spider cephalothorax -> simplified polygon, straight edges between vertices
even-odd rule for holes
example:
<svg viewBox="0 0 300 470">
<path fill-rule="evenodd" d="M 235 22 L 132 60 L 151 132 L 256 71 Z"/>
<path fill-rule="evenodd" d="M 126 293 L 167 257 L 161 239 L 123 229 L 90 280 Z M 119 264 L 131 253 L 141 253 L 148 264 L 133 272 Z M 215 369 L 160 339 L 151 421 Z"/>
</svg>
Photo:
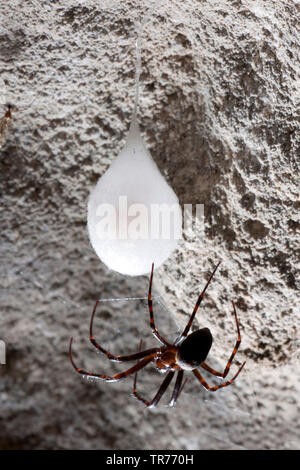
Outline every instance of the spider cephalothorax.
<svg viewBox="0 0 300 470">
<path fill-rule="evenodd" d="M 148 304 L 150 316 L 150 324 L 153 334 L 162 345 L 161 347 L 149 349 L 125 356 L 117 356 L 112 354 L 97 343 L 93 335 L 93 322 L 97 306 L 99 302 L 95 304 L 90 323 L 90 340 L 95 347 L 105 354 L 110 360 L 119 362 L 138 361 L 134 366 L 123 372 L 111 376 L 93 373 L 78 368 L 75 364 L 72 355 L 72 337 L 70 341 L 69 353 L 71 362 L 76 371 L 80 374 L 96 378 L 110 382 L 118 381 L 126 377 L 131 374 L 134 374 L 134 380 L 133 393 L 136 398 L 141 401 L 148 407 L 152 407 L 156 406 L 168 387 L 175 373 L 177 373 L 177 377 L 171 399 L 169 405 L 174 406 L 181 392 L 186 381 L 183 383 L 184 371 L 192 371 L 195 376 L 206 389 L 210 391 L 214 391 L 232 384 L 246 363 L 244 362 L 240 367 L 232 379 L 215 386 L 209 386 L 200 373 L 197 367 L 201 367 L 212 374 L 219 377 L 225 378 L 229 371 L 232 362 L 241 342 L 239 324 L 234 303 L 232 301 L 238 336 L 235 346 L 231 355 L 223 372 L 219 372 L 211 368 L 205 361 L 211 347 L 213 339 L 210 330 L 206 328 L 199 329 L 190 334 L 188 334 L 195 316 L 206 290 L 212 279 L 220 263 L 219 261 L 199 297 L 189 320 L 184 330 L 172 345 L 160 334 L 155 326 L 152 303 L 152 298 L 151 293 L 154 267 L 153 263 L 150 279 L 148 298 Z M 137 377 L 137 372 L 151 362 L 154 362 L 157 369 L 167 374 L 154 398 L 150 401 L 146 400 L 140 396 L 136 389 Z"/>
</svg>

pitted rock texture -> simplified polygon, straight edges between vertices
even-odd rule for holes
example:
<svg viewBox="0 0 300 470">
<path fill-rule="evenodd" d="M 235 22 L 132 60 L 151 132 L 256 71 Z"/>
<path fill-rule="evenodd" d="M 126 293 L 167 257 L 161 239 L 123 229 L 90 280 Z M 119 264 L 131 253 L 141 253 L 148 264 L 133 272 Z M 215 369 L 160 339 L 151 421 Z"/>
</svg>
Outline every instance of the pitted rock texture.
<svg viewBox="0 0 300 470">
<path fill-rule="evenodd" d="M 195 326 L 209 326 L 215 339 L 208 361 L 213 367 L 223 369 L 237 339 L 230 301 L 235 300 L 241 325 L 242 343 L 231 373 L 246 359 L 246 367 L 233 385 L 217 393 L 205 392 L 191 375 L 175 409 L 166 408 L 165 402 L 151 412 L 131 396 L 132 378 L 118 384 L 87 382 L 78 377 L 68 361 L 69 336 L 74 336 L 74 356 L 79 363 L 96 372 L 114 370 L 106 357 L 99 356 L 88 341 L 90 315 L 96 298 L 146 297 L 149 280 L 145 277 L 128 278 L 108 271 L 94 254 L 86 234 L 86 211 L 89 192 L 124 145 L 134 105 L 136 25 L 144 19 L 149 2 L 59 0 L 40 6 L 38 2 L 13 0 L 0 5 L 0 100 L 2 116 L 7 102 L 18 108 L 4 146 L 0 151 L 2 219 L 1 242 L 1 299 L 0 338 L 6 342 L 6 365 L 0 365 L 0 449 L 294 449 L 300 446 L 299 315 L 299 81 L 299 3 L 294 1 L 211 1 L 173 0 L 150 3 L 155 6 L 146 19 L 142 36 L 142 70 L 140 86 L 139 121 L 150 152 L 183 204 L 204 205 L 204 227 L 185 236 L 173 256 L 155 273 L 154 290 L 168 306 L 170 318 L 183 327 L 214 264 L 223 261 L 196 316 Z M 140 336 L 149 333 L 149 346 L 157 343 L 149 332 L 147 308 L 128 301 L 103 303 L 97 322 L 98 340 L 107 341 L 114 353 L 124 354 L 138 350 Z M 150 400 L 162 378 L 151 366 L 139 374 L 140 387 Z M 157 303 L 155 312 L 158 324 L 165 310 Z M 202 372 L 210 385 L 218 380 Z"/>
</svg>

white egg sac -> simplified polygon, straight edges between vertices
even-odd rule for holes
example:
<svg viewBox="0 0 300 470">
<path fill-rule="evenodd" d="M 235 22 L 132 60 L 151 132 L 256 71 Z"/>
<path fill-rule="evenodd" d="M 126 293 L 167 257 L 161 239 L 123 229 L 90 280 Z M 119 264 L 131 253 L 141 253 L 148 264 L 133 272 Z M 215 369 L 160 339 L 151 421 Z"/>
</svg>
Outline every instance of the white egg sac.
<svg viewBox="0 0 300 470">
<path fill-rule="evenodd" d="M 164 179 L 143 142 L 137 121 L 133 118 L 125 146 L 121 152 L 98 182 L 96 186 L 91 193 L 88 204 L 88 230 L 91 243 L 98 256 L 109 268 L 123 274 L 135 276 L 150 273 L 153 261 L 156 268 L 165 261 L 175 248 L 182 234 L 182 213 L 177 196 Z"/>
</svg>

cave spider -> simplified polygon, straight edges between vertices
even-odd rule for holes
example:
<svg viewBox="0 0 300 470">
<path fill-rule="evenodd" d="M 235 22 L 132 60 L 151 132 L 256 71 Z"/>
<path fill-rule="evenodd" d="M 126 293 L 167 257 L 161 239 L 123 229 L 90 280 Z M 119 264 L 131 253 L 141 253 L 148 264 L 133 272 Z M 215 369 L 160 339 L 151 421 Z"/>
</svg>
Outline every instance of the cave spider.
<svg viewBox="0 0 300 470">
<path fill-rule="evenodd" d="M 121 356 L 112 354 L 97 343 L 93 334 L 93 322 L 99 300 L 96 301 L 92 314 L 90 324 L 90 340 L 92 344 L 112 361 L 121 362 L 134 361 L 138 361 L 134 366 L 125 371 L 111 376 L 89 372 L 77 367 L 72 356 L 72 344 L 73 338 L 70 339 L 69 352 L 70 360 L 76 372 L 83 375 L 111 382 L 116 382 L 134 373 L 133 394 L 138 400 L 143 402 L 148 407 L 155 407 L 167 389 L 175 373 L 177 373 L 176 381 L 170 401 L 168 406 L 174 406 L 187 380 L 183 381 L 184 371 L 191 371 L 206 390 L 214 391 L 232 384 L 243 368 L 245 363 L 244 361 L 232 379 L 215 386 L 211 386 L 207 383 L 199 372 L 198 367 L 202 368 L 213 375 L 225 379 L 229 371 L 232 362 L 241 342 L 240 329 L 234 302 L 232 302 L 238 336 L 232 353 L 223 372 L 219 372 L 211 368 L 205 361 L 211 347 L 213 339 L 210 331 L 207 327 L 199 329 L 190 334 L 188 334 L 197 311 L 208 287 L 220 263 L 219 262 L 210 276 L 197 301 L 188 323 L 183 331 L 173 344 L 170 343 L 160 334 L 155 326 L 151 295 L 154 266 L 153 263 L 150 277 L 148 297 L 148 303 L 150 318 L 150 325 L 154 336 L 163 346 L 141 351 L 141 344 L 138 352 L 133 354 Z M 141 397 L 137 390 L 137 372 L 153 361 L 156 367 L 159 371 L 167 374 L 153 399 L 149 401 Z"/>
</svg>

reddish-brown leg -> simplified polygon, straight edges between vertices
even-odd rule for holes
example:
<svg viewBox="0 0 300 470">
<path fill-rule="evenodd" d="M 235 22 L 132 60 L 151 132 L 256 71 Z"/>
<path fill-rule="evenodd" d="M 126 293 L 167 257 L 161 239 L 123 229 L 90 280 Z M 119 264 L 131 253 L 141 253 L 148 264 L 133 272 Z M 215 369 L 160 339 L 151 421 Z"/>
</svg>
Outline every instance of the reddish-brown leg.
<svg viewBox="0 0 300 470">
<path fill-rule="evenodd" d="M 175 404 L 181 393 L 185 384 L 186 384 L 187 380 L 186 378 L 183 384 L 182 383 L 184 372 L 182 369 L 178 371 L 178 372 L 175 384 L 171 399 L 169 403 L 170 408 L 171 407 L 175 406 Z"/>
<path fill-rule="evenodd" d="M 245 361 L 232 379 L 226 382 L 220 384 L 213 387 L 209 386 L 200 373 L 197 369 L 193 370 L 193 373 L 200 382 L 207 390 L 211 391 L 215 391 L 221 388 L 228 386 L 233 383 L 233 382 L 239 374 L 244 366 L 245 365 Z"/>
<path fill-rule="evenodd" d="M 128 355 L 120 356 L 122 355 L 114 355 L 109 352 L 110 351 L 105 350 L 102 346 L 97 343 L 93 335 L 93 324 L 94 318 L 99 301 L 97 300 L 94 307 L 91 318 L 90 325 L 90 340 L 93 345 L 99 350 L 105 354 L 110 360 L 117 362 L 122 362 L 141 359 L 142 358 L 148 355 L 159 352 L 161 348 L 153 348 L 136 353 Z"/>
<path fill-rule="evenodd" d="M 225 378 L 227 375 L 230 369 L 230 367 L 236 353 L 237 353 L 239 346 L 241 342 L 241 338 L 238 319 L 234 302 L 232 301 L 234 311 L 236 326 L 237 328 L 238 338 L 236 342 L 235 346 L 231 355 L 223 372 L 219 372 L 213 369 L 208 365 L 204 362 L 201 365 L 201 367 L 209 372 L 214 375 L 220 377 Z"/>
<path fill-rule="evenodd" d="M 120 380 L 126 377 L 131 374 L 136 372 L 144 367 L 154 359 L 158 355 L 155 353 L 153 353 L 145 357 L 145 358 L 129 369 L 123 372 L 110 376 L 102 374 L 98 374 L 87 371 L 77 367 L 73 359 L 72 354 L 72 342 L 73 338 L 71 338 L 70 343 L 69 350 L 69 354 L 70 360 L 74 368 L 79 374 L 107 381 L 108 382 L 115 382 Z"/>
<path fill-rule="evenodd" d="M 183 332 L 180 336 L 176 341 L 177 344 L 182 338 L 183 338 L 187 336 L 197 311 L 201 303 L 205 293 L 215 273 L 221 262 L 219 262 L 215 268 L 209 279 L 206 284 L 197 301 L 191 316 Z"/>
<path fill-rule="evenodd" d="M 158 403 L 167 389 L 174 375 L 175 371 L 170 371 L 165 378 L 160 387 L 154 398 L 150 401 L 143 399 L 136 389 L 137 375 L 137 373 L 135 373 L 134 380 L 133 391 L 133 395 L 140 401 L 141 401 L 149 408 L 155 407 Z"/>
<path fill-rule="evenodd" d="M 133 390 L 133 394 L 138 400 L 143 402 L 148 408 L 155 407 L 165 392 L 173 377 L 174 373 L 175 372 L 171 371 L 167 375 L 160 387 L 154 398 L 150 401 L 144 400 L 141 396 L 137 391 L 136 387 L 137 381 L 137 371 L 134 376 Z M 140 340 L 139 350 L 141 350 L 142 346 L 142 340 Z"/>
<path fill-rule="evenodd" d="M 150 325 L 152 329 L 152 332 L 155 337 L 160 343 L 165 345 L 166 346 L 171 346 L 166 340 L 166 339 L 161 336 L 155 326 L 153 311 L 152 298 L 151 292 L 152 290 L 152 284 L 154 267 L 154 263 L 153 262 L 151 272 L 149 285 L 148 300 L 148 304 L 150 316 Z"/>
</svg>

